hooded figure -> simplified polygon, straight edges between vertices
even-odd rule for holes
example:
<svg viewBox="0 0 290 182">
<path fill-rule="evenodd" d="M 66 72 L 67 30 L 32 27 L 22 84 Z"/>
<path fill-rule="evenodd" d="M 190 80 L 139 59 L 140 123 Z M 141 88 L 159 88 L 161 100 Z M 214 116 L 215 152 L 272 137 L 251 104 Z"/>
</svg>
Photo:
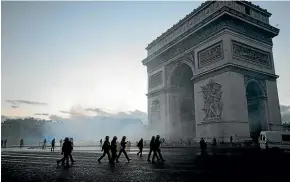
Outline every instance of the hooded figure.
<svg viewBox="0 0 290 182">
<path fill-rule="evenodd" d="M 109 161 L 111 162 L 110 151 L 110 147 L 109 136 L 107 136 L 106 135 L 105 140 L 102 147 L 103 154 L 102 155 L 98 160 L 99 163 L 103 157 L 107 154 L 108 156 Z"/>
<path fill-rule="evenodd" d="M 116 161 L 117 153 L 117 138 L 118 137 L 114 136 L 111 142 L 111 150 L 112 156 L 111 163 L 114 164 L 115 159 Z"/>
<path fill-rule="evenodd" d="M 137 153 L 137 157 L 140 153 L 140 157 L 142 157 L 143 145 L 143 138 L 140 138 L 142 139 L 138 142 L 137 147 L 139 148 L 139 152 Z"/>
</svg>

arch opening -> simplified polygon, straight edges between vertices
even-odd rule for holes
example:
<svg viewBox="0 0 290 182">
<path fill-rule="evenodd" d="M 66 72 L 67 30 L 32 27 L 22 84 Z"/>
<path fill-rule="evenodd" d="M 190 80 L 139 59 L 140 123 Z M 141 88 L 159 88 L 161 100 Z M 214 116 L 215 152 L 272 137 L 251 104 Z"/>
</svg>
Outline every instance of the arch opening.
<svg viewBox="0 0 290 182">
<path fill-rule="evenodd" d="M 193 74 L 192 70 L 190 66 L 184 63 L 178 66 L 173 72 L 170 78 L 170 86 L 174 88 L 174 97 L 178 100 L 177 102 L 178 104 L 173 108 L 172 112 L 175 116 L 175 120 L 173 122 L 174 134 L 185 139 L 194 139 L 196 135 L 196 127 L 194 111 L 194 85 L 191 79 Z"/>
<path fill-rule="evenodd" d="M 256 142 L 257 142 L 261 131 L 267 129 L 266 124 L 265 94 L 263 89 L 260 83 L 254 80 L 247 82 L 246 89 L 247 105 L 248 111 L 249 125 L 250 135 L 252 139 Z"/>
</svg>

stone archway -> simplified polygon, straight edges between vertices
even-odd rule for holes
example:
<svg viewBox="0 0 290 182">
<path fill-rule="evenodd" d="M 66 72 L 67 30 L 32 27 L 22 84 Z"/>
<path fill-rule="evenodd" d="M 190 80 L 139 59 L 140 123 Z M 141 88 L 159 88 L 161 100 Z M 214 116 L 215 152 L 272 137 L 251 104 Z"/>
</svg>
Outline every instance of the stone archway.
<svg viewBox="0 0 290 182">
<path fill-rule="evenodd" d="M 266 110 L 267 112 L 266 105 L 266 95 L 264 90 L 261 84 L 256 80 L 252 79 L 247 82 L 246 87 L 247 106 L 248 110 L 249 125 L 250 135 L 253 140 L 256 141 L 262 130 L 267 130 L 267 121 Z"/>
<path fill-rule="evenodd" d="M 172 127 L 173 129 L 172 134 L 178 137 L 182 136 L 185 139 L 191 139 L 195 138 L 196 134 L 196 127 L 194 111 L 194 85 L 191 79 L 193 74 L 192 68 L 186 63 L 181 63 L 174 68 L 171 73 L 169 79 L 169 86 L 171 89 L 175 99 L 175 107 L 171 106 L 171 113 L 173 113 Z"/>
</svg>

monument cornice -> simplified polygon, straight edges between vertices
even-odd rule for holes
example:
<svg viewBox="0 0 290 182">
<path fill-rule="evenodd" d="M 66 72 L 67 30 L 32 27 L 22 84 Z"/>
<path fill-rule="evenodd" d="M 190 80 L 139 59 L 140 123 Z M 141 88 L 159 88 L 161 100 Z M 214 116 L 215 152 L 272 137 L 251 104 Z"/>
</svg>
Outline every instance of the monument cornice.
<svg viewBox="0 0 290 182">
<path fill-rule="evenodd" d="M 230 30 L 237 33 L 266 44 L 272 46 L 272 39 L 266 36 L 261 32 L 260 32 L 258 28 L 248 24 L 245 22 L 240 20 L 236 21 L 237 19 L 232 16 L 229 15 L 220 17 L 215 22 L 211 23 L 192 34 L 187 37 L 183 40 L 177 43 L 169 48 L 161 54 L 157 56 L 147 63 L 147 68 L 149 72 L 154 68 L 158 67 L 158 66 L 163 64 L 175 57 L 177 57 L 187 51 L 192 49 L 199 44 L 209 39 L 218 34 L 224 30 Z M 244 27 L 248 25 L 249 27 Z"/>
<path fill-rule="evenodd" d="M 264 29 L 272 34 L 273 37 L 277 35 L 278 35 L 279 31 L 280 30 L 272 26 L 267 23 L 263 22 L 241 12 L 227 6 L 222 6 L 221 8 L 215 11 L 210 15 L 202 20 L 201 21 L 190 28 L 186 29 L 183 33 L 176 37 L 171 39 L 171 37 L 166 39 L 166 35 L 170 33 L 166 33 L 155 40 L 156 42 L 153 41 L 151 44 L 148 45 L 154 46 L 153 43 L 156 45 L 158 44 L 158 40 L 165 39 L 167 43 L 162 43 L 162 46 L 151 53 L 149 53 L 147 58 L 146 58 L 142 61 L 144 65 L 147 63 L 159 54 L 166 50 L 169 47 L 173 45 L 178 42 L 185 37 L 193 33 L 193 31 L 197 31 L 198 29 L 203 27 L 206 23 L 210 22 L 215 19 L 217 19 L 222 13 L 227 12 L 229 13 L 233 16 L 239 17 L 243 21 L 247 21 L 255 26 L 257 26 L 260 28 Z M 179 26 L 180 26 L 181 29 L 184 25 L 181 27 L 181 23 Z M 146 48 L 148 50 L 150 46 Z M 175 25 L 177 26 L 179 23 Z M 159 44 L 161 44 L 160 41 Z"/>
<path fill-rule="evenodd" d="M 235 72 L 240 73 L 244 75 L 258 77 L 256 78 L 262 79 L 273 80 L 275 81 L 279 76 L 277 75 L 265 72 L 239 65 L 231 63 L 228 63 L 223 65 L 206 71 L 195 75 L 190 79 L 194 82 L 195 82 L 213 77 L 213 76 L 221 74 L 227 72 Z"/>
</svg>

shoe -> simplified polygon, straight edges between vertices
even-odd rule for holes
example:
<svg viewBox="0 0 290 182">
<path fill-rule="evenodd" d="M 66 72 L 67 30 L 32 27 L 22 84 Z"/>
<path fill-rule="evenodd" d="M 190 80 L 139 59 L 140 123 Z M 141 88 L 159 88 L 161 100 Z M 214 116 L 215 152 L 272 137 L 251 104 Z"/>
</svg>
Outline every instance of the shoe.
<svg viewBox="0 0 290 182">
<path fill-rule="evenodd" d="M 117 161 L 116 159 L 116 163 L 119 163 L 118 159 Z"/>
<path fill-rule="evenodd" d="M 149 159 L 147 159 L 147 162 L 151 162 L 151 160 Z"/>
<path fill-rule="evenodd" d="M 132 159 L 128 158 L 130 159 L 127 159 L 129 163 Z"/>
<path fill-rule="evenodd" d="M 142 154 L 139 156 L 142 157 Z"/>
<path fill-rule="evenodd" d="M 96 160 L 100 163 L 101 162 L 100 159 Z"/>
<path fill-rule="evenodd" d="M 57 161 L 57 165 L 59 165 L 60 161 L 57 160 L 56 163 Z"/>
<path fill-rule="evenodd" d="M 138 152 L 137 155 L 138 156 L 139 156 Z"/>
</svg>

